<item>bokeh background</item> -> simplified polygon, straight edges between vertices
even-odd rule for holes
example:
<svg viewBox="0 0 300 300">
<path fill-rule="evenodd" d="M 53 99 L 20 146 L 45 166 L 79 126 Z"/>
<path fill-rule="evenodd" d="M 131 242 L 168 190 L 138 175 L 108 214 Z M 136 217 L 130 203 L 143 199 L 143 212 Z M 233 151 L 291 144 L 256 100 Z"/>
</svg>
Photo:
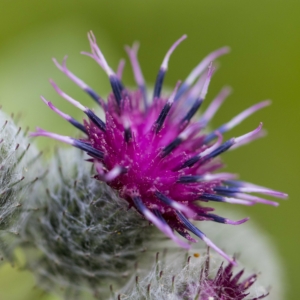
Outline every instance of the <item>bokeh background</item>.
<svg viewBox="0 0 300 300">
<path fill-rule="evenodd" d="M 38 98 L 42 94 L 63 110 L 80 119 L 81 113 L 57 96 L 48 82 L 48 78 L 54 78 L 64 90 L 85 104 L 90 104 L 91 100 L 54 67 L 51 57 L 61 60 L 68 53 L 68 66 L 102 95 L 107 95 L 109 88 L 108 80 L 100 68 L 89 58 L 78 54 L 83 50 L 89 50 L 86 34 L 89 30 L 93 30 L 110 65 L 115 69 L 120 58 L 126 57 L 123 46 L 137 40 L 141 43 L 139 57 L 146 80 L 152 85 L 164 55 L 171 44 L 185 32 L 189 38 L 178 47 L 171 59 L 165 83 L 172 88 L 178 79 L 184 79 L 192 68 L 209 52 L 224 45 L 229 45 L 233 51 L 219 60 L 221 68 L 213 78 L 207 100 L 211 99 L 225 84 L 233 87 L 234 91 L 212 122 L 214 127 L 222 124 L 250 105 L 265 99 L 273 99 L 272 106 L 264 109 L 245 121 L 226 137 L 242 134 L 253 129 L 262 120 L 269 136 L 223 156 L 231 172 L 239 172 L 243 179 L 290 193 L 289 201 L 281 201 L 278 209 L 261 205 L 249 208 L 233 207 L 242 217 L 248 215 L 271 236 L 286 269 L 287 299 L 299 299 L 300 291 L 299 235 L 300 221 L 299 182 L 300 76 L 300 0 L 254 0 L 250 1 L 230 0 L 185 0 L 106 0 L 53 0 L 49 1 L 33 0 L 0 0 L 0 102 L 6 112 L 22 113 L 21 118 L 22 127 L 29 126 L 32 131 L 36 125 L 63 134 L 73 134 L 73 129 L 45 106 Z M 34 279 L 26 272 L 4 265 L 0 270 L 0 300 L 39 299 L 58 299 L 50 295 L 45 295 L 35 287 Z M 134 81 L 127 61 L 124 77 L 126 84 L 134 86 Z M 40 147 L 49 149 L 49 141 L 41 138 L 37 141 Z"/>
</svg>

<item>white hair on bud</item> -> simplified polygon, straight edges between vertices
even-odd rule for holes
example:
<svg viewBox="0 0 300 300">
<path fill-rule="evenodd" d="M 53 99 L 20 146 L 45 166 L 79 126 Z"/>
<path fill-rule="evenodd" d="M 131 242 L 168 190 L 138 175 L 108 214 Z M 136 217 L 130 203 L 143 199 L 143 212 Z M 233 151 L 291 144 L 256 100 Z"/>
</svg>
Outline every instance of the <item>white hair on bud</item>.
<svg viewBox="0 0 300 300">
<path fill-rule="evenodd" d="M 22 130 L 22 128 L 16 125 L 13 116 L 9 117 L 0 110 L 0 237 L 1 241 L 0 246 L 0 254 L 4 260 L 13 260 L 13 253 L 12 246 L 13 242 L 20 232 L 22 225 L 22 212 L 26 205 L 26 198 L 29 188 L 32 188 L 37 176 L 37 170 L 36 166 L 38 161 L 38 150 L 32 145 L 30 146 L 29 140 L 26 136 L 27 133 Z"/>
</svg>

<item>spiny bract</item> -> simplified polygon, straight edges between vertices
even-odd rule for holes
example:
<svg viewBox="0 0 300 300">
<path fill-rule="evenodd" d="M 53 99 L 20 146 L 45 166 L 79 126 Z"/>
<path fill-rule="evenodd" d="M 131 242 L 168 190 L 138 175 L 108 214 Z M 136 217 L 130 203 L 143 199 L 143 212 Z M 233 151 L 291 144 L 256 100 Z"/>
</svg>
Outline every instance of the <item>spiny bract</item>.
<svg viewBox="0 0 300 300">
<path fill-rule="evenodd" d="M 183 247 L 189 248 L 189 244 L 178 238 L 174 230 L 190 241 L 196 242 L 189 234 L 189 230 L 218 252 L 229 261 L 235 262 L 208 239 L 205 234 L 193 225 L 189 220 L 206 220 L 235 225 L 245 222 L 248 218 L 238 221 L 233 221 L 211 213 L 212 208 L 204 207 L 201 203 L 211 201 L 252 205 L 258 203 L 277 205 L 277 203 L 247 194 L 254 192 L 284 198 L 285 194 L 245 182 L 235 180 L 235 175 L 228 173 L 212 173 L 223 165 L 215 158 L 224 152 L 249 142 L 262 135 L 261 124 L 254 130 L 242 136 L 223 142 L 222 135 L 254 112 L 268 105 L 270 101 L 264 101 L 253 106 L 244 111 L 227 123 L 208 134 L 202 132 L 228 94 L 228 89 L 222 90 L 200 118 L 195 115 L 205 98 L 214 69 L 211 62 L 219 56 L 228 52 L 227 46 L 210 54 L 196 67 L 182 84 L 178 82 L 174 90 L 168 98 L 161 96 L 162 87 L 171 54 L 181 41 L 185 39 L 185 35 L 173 44 L 164 58 L 156 80 L 152 100 L 148 100 L 146 87 L 137 58 L 138 45 L 136 43 L 132 48 L 126 47 L 138 87 L 137 91 L 131 91 L 125 88 L 121 79 L 124 64 L 122 60 L 116 74 L 109 66 L 97 44 L 93 33 L 88 34 L 92 53 L 82 52 L 95 60 L 108 75 L 113 92 L 109 95 L 107 103 L 80 79 L 66 68 L 66 58 L 61 65 L 54 61 L 58 68 L 94 99 L 104 109 L 105 121 L 100 118 L 90 109 L 82 105 L 64 92 L 52 80 L 51 83 L 59 95 L 83 111 L 89 118 L 82 124 L 56 108 L 53 104 L 42 97 L 43 101 L 53 110 L 84 133 L 86 137 L 81 140 L 48 132 L 39 128 L 31 136 L 46 136 L 72 145 L 87 152 L 97 171 L 95 178 L 106 183 L 119 192 L 120 196 L 169 237 Z"/>
</svg>

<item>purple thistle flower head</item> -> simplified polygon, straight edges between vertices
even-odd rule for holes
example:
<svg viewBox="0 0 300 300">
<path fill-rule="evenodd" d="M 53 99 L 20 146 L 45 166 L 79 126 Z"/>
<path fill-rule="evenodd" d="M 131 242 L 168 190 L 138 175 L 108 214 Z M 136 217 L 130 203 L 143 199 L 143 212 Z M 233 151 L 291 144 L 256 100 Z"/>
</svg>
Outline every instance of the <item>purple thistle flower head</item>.
<svg viewBox="0 0 300 300">
<path fill-rule="evenodd" d="M 229 93 L 228 88 L 223 89 L 200 118 L 195 115 L 206 97 L 210 81 L 214 71 L 211 61 L 228 52 L 227 46 L 208 55 L 191 73 L 183 83 L 178 82 L 170 96 L 164 97 L 161 92 L 170 56 L 175 49 L 186 37 L 185 35 L 173 44 L 164 58 L 158 73 L 151 101 L 149 99 L 145 83 L 137 58 L 138 45 L 134 44 L 132 48 L 126 47 L 138 87 L 135 91 L 127 90 L 121 80 L 124 64 L 122 60 L 116 73 L 109 66 L 97 44 L 94 36 L 91 31 L 88 35 L 92 53 L 82 52 L 95 60 L 108 75 L 112 90 L 106 102 L 93 90 L 66 67 L 66 57 L 61 65 L 54 59 L 56 66 L 89 95 L 101 106 L 105 114 L 104 121 L 90 109 L 82 105 L 64 92 L 51 80 L 51 83 L 58 94 L 84 112 L 88 118 L 83 124 L 56 108 L 53 104 L 42 97 L 43 101 L 54 111 L 84 133 L 87 137 L 80 139 L 59 135 L 38 128 L 31 136 L 46 136 L 72 145 L 86 152 L 95 166 L 96 173 L 95 178 L 106 183 L 118 191 L 121 196 L 144 217 L 159 228 L 162 232 L 184 248 L 189 248 L 189 244 L 179 238 L 175 231 L 192 243 L 197 241 L 189 234 L 194 234 L 232 263 L 236 263 L 230 257 L 215 245 L 205 234 L 192 224 L 191 220 L 207 220 L 227 224 L 238 225 L 248 220 L 233 221 L 212 213 L 213 209 L 202 205 L 208 201 L 248 205 L 262 203 L 277 206 L 275 202 L 251 195 L 248 193 L 259 193 L 285 199 L 286 194 L 248 183 L 235 180 L 235 175 L 228 173 L 213 173 L 222 166 L 217 157 L 224 152 L 242 145 L 262 136 L 262 122 L 256 129 L 242 136 L 223 142 L 222 134 L 228 131 L 256 111 L 270 104 L 270 101 L 264 101 L 253 106 L 244 111 L 227 123 L 208 134 L 203 131 Z"/>
<path fill-rule="evenodd" d="M 253 274 L 241 280 L 241 279 L 244 274 L 244 270 L 240 270 L 240 271 L 234 274 L 234 269 L 233 264 L 230 263 L 225 267 L 221 264 L 214 277 L 210 277 L 210 258 L 208 254 L 205 263 L 201 269 L 200 278 L 199 282 L 187 282 L 185 291 L 179 296 L 183 299 L 211 300 L 215 299 L 222 300 L 243 300 L 249 295 L 248 291 L 257 279 L 257 274 Z M 268 296 L 270 293 L 266 293 L 254 298 L 247 298 L 249 300 L 255 300 L 262 299 Z"/>
</svg>

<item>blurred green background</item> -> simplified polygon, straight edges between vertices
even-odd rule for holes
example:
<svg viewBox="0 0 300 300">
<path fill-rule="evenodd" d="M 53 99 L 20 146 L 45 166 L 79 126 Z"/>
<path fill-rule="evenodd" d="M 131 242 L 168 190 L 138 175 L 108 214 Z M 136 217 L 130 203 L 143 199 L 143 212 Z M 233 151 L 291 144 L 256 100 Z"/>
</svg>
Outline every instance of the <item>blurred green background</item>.
<svg viewBox="0 0 300 300">
<path fill-rule="evenodd" d="M 299 299 L 300 291 L 299 278 L 300 274 L 299 253 L 300 204 L 299 199 L 299 145 L 300 73 L 300 0 L 253 0 L 249 1 L 231 0 L 194 0 L 143 0 L 63 0 L 0 0 L 0 102 L 6 112 L 22 112 L 21 124 L 33 130 L 36 125 L 63 134 L 73 134 L 73 129 L 45 106 L 38 98 L 41 94 L 56 104 L 60 109 L 78 118 L 82 117 L 81 113 L 57 96 L 47 81 L 51 77 L 66 91 L 86 105 L 91 104 L 91 100 L 55 68 L 51 60 L 52 56 L 61 61 L 64 55 L 69 54 L 68 65 L 72 71 L 87 82 L 102 95 L 107 95 L 109 88 L 108 80 L 100 68 L 89 58 L 79 55 L 80 50 L 89 50 L 86 34 L 88 30 L 93 30 L 110 65 L 115 69 L 120 58 L 126 57 L 123 46 L 137 40 L 141 43 L 139 57 L 146 80 L 151 84 L 154 80 L 164 55 L 171 44 L 185 32 L 189 38 L 178 47 L 171 59 L 165 85 L 172 87 L 178 79 L 184 79 L 192 68 L 209 52 L 226 44 L 232 48 L 231 54 L 219 59 L 221 67 L 213 79 L 207 100 L 211 99 L 223 85 L 228 84 L 235 90 L 214 119 L 213 126 L 218 126 L 249 106 L 264 99 L 273 99 L 272 106 L 257 113 L 232 131 L 227 137 L 242 134 L 255 128 L 260 121 L 264 121 L 264 128 L 268 130 L 268 136 L 238 150 L 225 154 L 224 158 L 231 172 L 238 172 L 244 180 L 287 192 L 290 196 L 288 201 L 282 201 L 277 209 L 261 205 L 248 208 L 233 207 L 243 216 L 248 215 L 271 235 L 286 268 L 287 299 Z M 42 298 L 42 292 L 34 288 L 34 279 L 25 272 L 19 272 L 7 265 L 0 269 L 0 300 L 38 299 Z M 132 87 L 134 83 L 127 59 L 124 81 Z M 49 146 L 49 140 L 38 139 L 40 147 Z M 57 299 L 48 295 L 45 299 Z"/>
</svg>

